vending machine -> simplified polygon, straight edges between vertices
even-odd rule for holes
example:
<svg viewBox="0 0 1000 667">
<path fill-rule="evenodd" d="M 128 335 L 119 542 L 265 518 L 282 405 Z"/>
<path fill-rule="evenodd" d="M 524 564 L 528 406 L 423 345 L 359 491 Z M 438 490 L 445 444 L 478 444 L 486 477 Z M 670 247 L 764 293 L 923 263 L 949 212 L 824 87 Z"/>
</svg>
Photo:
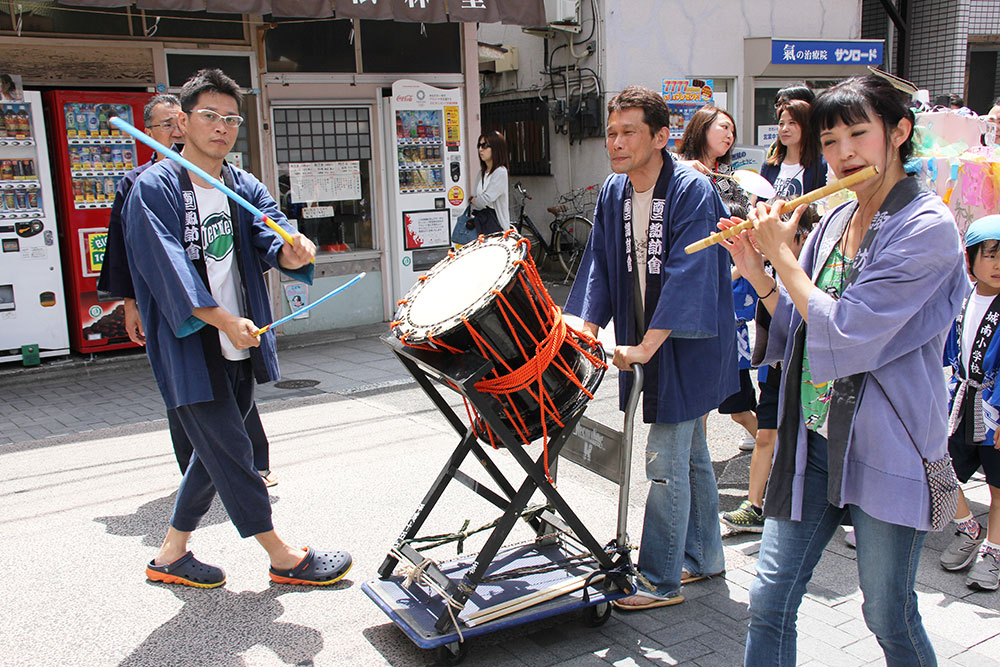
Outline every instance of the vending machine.
<svg viewBox="0 0 1000 667">
<path fill-rule="evenodd" d="M 149 96 L 145 93 L 51 91 L 44 94 L 54 166 L 53 170 L 60 223 L 60 241 L 65 261 L 65 285 L 71 347 L 75 352 L 88 353 L 133 347 L 124 328 L 124 307 L 122 301 L 98 293 L 96 285 L 102 266 L 107 237 L 108 220 L 117 184 L 127 172 L 151 158 L 152 151 L 109 124 L 109 118 L 117 116 L 142 130 L 142 109 Z"/>
<path fill-rule="evenodd" d="M 69 344 L 54 199 L 49 167 L 41 93 L 26 90 L 21 101 L 0 103 L 0 269 L 0 361 L 27 360 L 29 356 L 50 357 L 69 353 Z"/>
<path fill-rule="evenodd" d="M 392 139 L 385 142 L 387 163 L 390 167 L 389 190 L 389 238 L 391 274 L 395 299 L 400 298 L 421 274 L 447 255 L 450 248 L 452 226 L 467 204 L 469 180 L 465 140 L 465 121 L 461 89 L 441 89 L 411 80 L 399 80 L 393 84 L 388 104 L 384 108 L 384 123 Z"/>
</svg>

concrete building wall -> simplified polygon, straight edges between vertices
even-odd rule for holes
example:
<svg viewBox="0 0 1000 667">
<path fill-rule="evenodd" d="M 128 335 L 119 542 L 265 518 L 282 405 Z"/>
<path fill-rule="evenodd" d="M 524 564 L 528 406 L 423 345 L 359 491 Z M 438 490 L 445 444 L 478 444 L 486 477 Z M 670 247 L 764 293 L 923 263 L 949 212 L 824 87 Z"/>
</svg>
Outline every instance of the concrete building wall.
<svg viewBox="0 0 1000 667">
<path fill-rule="evenodd" d="M 825 39 L 858 39 L 861 33 L 861 0 L 714 0 L 710 2 L 692 2 L 688 0 L 582 0 L 583 31 L 572 38 L 578 43 L 590 33 L 592 21 L 597 21 L 594 33 L 595 51 L 589 55 L 583 51 L 585 45 L 574 46 L 575 58 L 564 35 L 547 40 L 553 66 L 576 64 L 596 70 L 602 83 L 602 111 L 608 98 L 630 84 L 641 84 L 660 91 L 663 78 L 711 78 L 730 87 L 726 103 L 741 128 L 744 124 L 744 87 L 753 85 L 744 60 L 744 39 L 782 37 Z M 545 208 L 554 203 L 558 195 L 571 189 L 603 181 L 609 171 L 604 142 L 598 137 L 571 143 L 566 135 L 551 133 L 552 176 L 519 177 L 534 197 L 526 207 L 534 222 L 544 224 L 550 217 Z M 544 73 L 546 46 L 543 38 L 523 33 L 519 27 L 483 23 L 479 33 L 480 42 L 515 46 L 518 50 L 519 69 L 515 72 L 484 75 L 481 88 L 482 103 L 537 95 L 565 97 L 563 84 L 553 87 Z M 517 215 L 515 199 L 512 194 L 512 215 Z"/>
</svg>

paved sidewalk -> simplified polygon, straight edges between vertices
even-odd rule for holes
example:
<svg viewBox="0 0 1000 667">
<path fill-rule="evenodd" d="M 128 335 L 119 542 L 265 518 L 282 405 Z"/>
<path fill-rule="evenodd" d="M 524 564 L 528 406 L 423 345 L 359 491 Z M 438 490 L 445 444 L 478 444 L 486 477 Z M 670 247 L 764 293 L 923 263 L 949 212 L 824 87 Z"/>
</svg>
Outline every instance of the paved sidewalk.
<svg viewBox="0 0 1000 667">
<path fill-rule="evenodd" d="M 25 373 L 11 368 L 0 369 L 0 531 L 0 574 L 6 585 L 0 612 L 4 625 L 0 665 L 395 665 L 432 665 L 436 656 L 413 646 L 361 592 L 455 445 L 456 436 L 377 337 L 386 330 L 380 325 L 314 337 L 282 338 L 279 355 L 285 380 L 313 380 L 313 386 L 285 389 L 266 386 L 258 394 L 279 485 L 271 491 L 276 523 L 283 534 L 322 549 L 349 548 L 355 556 L 355 570 L 332 590 L 301 591 L 268 583 L 264 556 L 252 542 L 239 539 L 218 503 L 194 538 L 193 549 L 207 561 L 224 565 L 229 576 L 226 587 L 206 592 L 146 583 L 141 570 L 162 537 L 178 481 L 160 401 L 143 356 L 117 361 L 76 362 Z M 753 578 L 759 536 L 726 536 L 727 575 L 685 587 L 686 602 L 675 607 L 613 616 L 601 629 L 586 628 L 576 618 L 560 617 L 475 639 L 466 663 L 472 665 L 739 665 L 745 642 L 748 588 Z M 930 534 L 918 572 L 919 605 L 942 665 L 1000 665 L 1000 594 L 969 591 L 960 575 L 942 571 L 937 561 L 951 534 Z M 799 616 L 800 665 L 882 665 L 882 652 L 863 623 L 854 552 L 837 536 L 823 556 Z M 617 492 L 614 486 L 569 463 L 560 466 L 560 490 L 601 541 L 613 538 Z M 724 510 L 734 508 L 745 493 L 749 456 L 737 451 L 738 432 L 731 419 L 710 415 L 709 438 Z M 448 489 L 426 532 L 452 532 L 468 518 L 475 526 L 495 518 L 495 508 L 473 501 L 465 490 Z M 633 542 L 639 542 L 646 485 L 642 468 L 643 428 L 636 435 L 629 522 Z M 615 373 L 610 372 L 588 409 L 588 417 L 618 428 Z M 966 489 L 975 512 L 985 521 L 988 487 L 979 480 Z M 515 476 L 517 468 L 505 452 L 492 453 L 503 470 Z M 477 552 L 483 540 L 471 539 L 465 552 Z M 454 558 L 455 552 L 444 547 L 436 558 Z M 483 477 L 470 463 L 464 471 Z M 529 537 L 521 527 L 513 539 Z"/>
</svg>

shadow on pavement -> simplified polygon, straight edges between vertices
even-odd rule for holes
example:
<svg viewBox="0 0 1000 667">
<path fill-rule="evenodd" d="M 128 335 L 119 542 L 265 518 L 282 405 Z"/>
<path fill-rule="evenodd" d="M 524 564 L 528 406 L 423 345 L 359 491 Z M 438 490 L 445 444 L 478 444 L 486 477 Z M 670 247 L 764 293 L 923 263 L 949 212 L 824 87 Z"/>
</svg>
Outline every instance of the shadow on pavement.
<svg viewBox="0 0 1000 667">
<path fill-rule="evenodd" d="M 277 621 L 286 611 L 278 598 L 287 594 L 309 592 L 295 587 L 272 584 L 268 589 L 260 592 L 246 591 L 235 593 L 222 588 L 206 590 L 149 582 L 150 586 L 169 586 L 176 597 L 184 603 L 177 615 L 156 629 L 120 663 L 121 667 L 212 665 L 216 667 L 241 667 L 247 663 L 241 655 L 257 646 L 270 650 L 286 665 L 313 665 L 315 657 L 324 647 L 322 634 L 316 629 L 296 624 Z M 325 590 L 343 590 L 354 585 L 350 580 L 343 580 Z"/>
<path fill-rule="evenodd" d="M 96 517 L 94 521 L 105 525 L 107 534 L 125 537 L 142 537 L 143 546 L 158 547 L 161 543 L 172 513 L 177 494 L 175 492 L 167 496 L 150 501 L 142 505 L 132 514 Z M 201 527 L 226 523 L 230 520 L 220 500 L 216 497 L 200 524 Z M 274 505 L 281 497 L 269 495 L 270 504 Z"/>
</svg>

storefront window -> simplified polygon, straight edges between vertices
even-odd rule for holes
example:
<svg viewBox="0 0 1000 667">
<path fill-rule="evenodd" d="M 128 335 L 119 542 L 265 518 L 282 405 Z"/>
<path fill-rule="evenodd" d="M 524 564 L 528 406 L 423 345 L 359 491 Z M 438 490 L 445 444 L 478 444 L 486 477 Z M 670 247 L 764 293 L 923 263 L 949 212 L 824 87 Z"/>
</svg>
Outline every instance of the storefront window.
<svg viewBox="0 0 1000 667">
<path fill-rule="evenodd" d="M 322 255 L 374 248 L 372 217 L 372 162 L 370 110 L 365 107 L 308 107 L 304 108 L 275 108 L 273 123 L 281 209 L 290 220 L 296 220 L 300 231 L 313 241 Z"/>
<path fill-rule="evenodd" d="M 390 21 L 361 20 L 362 72 L 382 73 L 422 72 L 431 73 L 458 73 L 462 72 L 460 27 L 459 23 L 422 24 Z"/>
<path fill-rule="evenodd" d="M 353 20 L 336 20 L 296 21 L 283 23 L 279 22 L 267 31 L 265 39 L 268 72 L 356 72 L 355 48 L 352 40 Z"/>
</svg>

